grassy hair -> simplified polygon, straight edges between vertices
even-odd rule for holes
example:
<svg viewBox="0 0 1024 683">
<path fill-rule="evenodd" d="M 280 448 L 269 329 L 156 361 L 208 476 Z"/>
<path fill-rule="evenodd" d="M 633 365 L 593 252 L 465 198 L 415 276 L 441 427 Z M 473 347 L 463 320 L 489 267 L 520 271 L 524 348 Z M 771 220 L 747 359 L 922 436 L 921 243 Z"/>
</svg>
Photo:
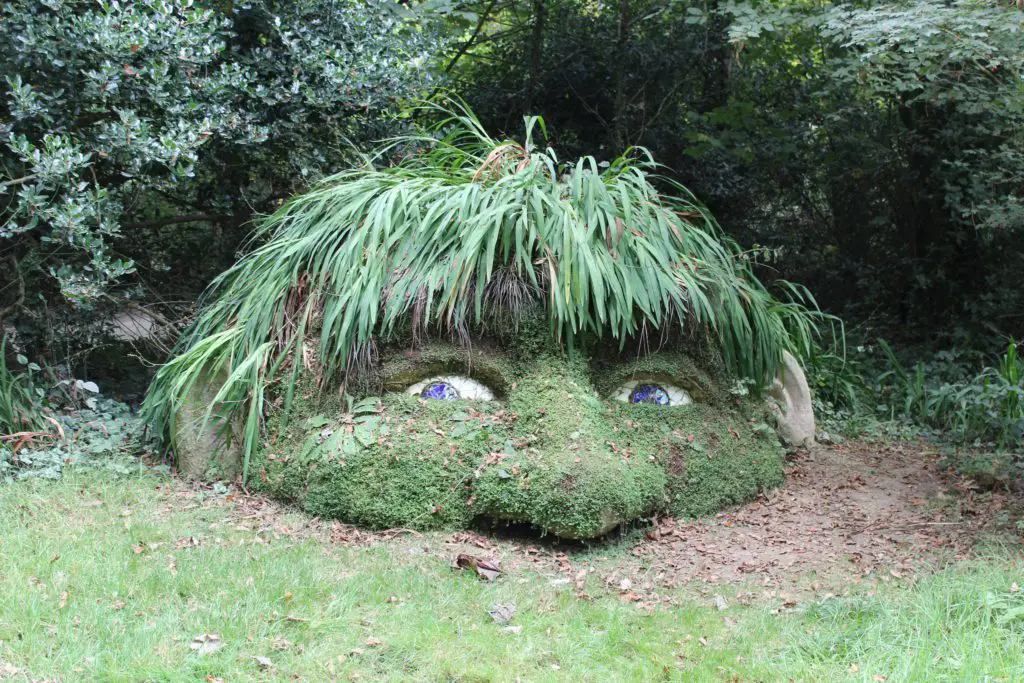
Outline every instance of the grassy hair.
<svg viewBox="0 0 1024 683">
<path fill-rule="evenodd" d="M 392 139 L 364 164 L 329 177 L 312 190 L 289 201 L 261 224 L 254 237 L 260 245 L 213 282 L 198 320 L 179 344 L 176 357 L 159 370 L 146 398 L 144 413 L 159 434 L 172 434 L 175 410 L 197 379 L 224 371 L 228 375 L 215 400 L 243 414 L 246 464 L 260 437 L 266 386 L 279 379 L 287 414 L 299 375 L 314 364 L 323 377 L 340 377 L 379 340 L 411 326 L 414 334 L 434 325 L 462 336 L 500 309 L 539 305 L 545 307 L 552 337 L 571 350 L 581 335 L 610 336 L 621 343 L 645 328 L 675 325 L 712 334 L 729 370 L 760 382 L 773 375 L 784 349 L 808 347 L 815 322 L 796 287 L 797 301 L 781 302 L 766 290 L 705 208 L 683 186 L 664 180 L 674 194 L 662 194 L 652 182 L 657 166 L 646 149 L 632 148 L 606 165 L 589 156 L 562 164 L 553 150 L 535 145 L 535 133 L 545 131 L 542 118 L 527 117 L 525 142 L 492 139 L 464 104 L 424 104 L 439 121 L 427 133 Z M 405 157 L 387 168 L 376 165 L 385 153 Z"/>
</svg>

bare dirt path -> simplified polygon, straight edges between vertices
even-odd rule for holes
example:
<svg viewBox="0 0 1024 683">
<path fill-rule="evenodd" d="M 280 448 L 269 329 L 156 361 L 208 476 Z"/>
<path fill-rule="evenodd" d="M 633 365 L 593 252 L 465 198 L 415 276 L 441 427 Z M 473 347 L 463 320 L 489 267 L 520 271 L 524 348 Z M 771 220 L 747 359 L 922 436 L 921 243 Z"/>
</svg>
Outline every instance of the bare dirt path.
<svg viewBox="0 0 1024 683">
<path fill-rule="evenodd" d="M 1020 543 L 1017 536 L 1004 534 L 1014 516 L 1008 513 L 1020 501 L 999 493 L 978 493 L 969 483 L 937 469 L 935 452 L 920 444 L 904 443 L 889 445 L 853 443 L 844 446 L 818 447 L 796 456 L 788 469 L 786 486 L 763 495 L 759 501 L 698 521 L 660 520 L 655 531 L 631 551 L 671 570 L 679 582 L 697 579 L 711 582 L 770 581 L 780 583 L 796 574 L 838 578 L 864 576 L 882 571 L 894 576 L 971 555 L 980 540 L 1001 532 L 1006 543 Z"/>
</svg>

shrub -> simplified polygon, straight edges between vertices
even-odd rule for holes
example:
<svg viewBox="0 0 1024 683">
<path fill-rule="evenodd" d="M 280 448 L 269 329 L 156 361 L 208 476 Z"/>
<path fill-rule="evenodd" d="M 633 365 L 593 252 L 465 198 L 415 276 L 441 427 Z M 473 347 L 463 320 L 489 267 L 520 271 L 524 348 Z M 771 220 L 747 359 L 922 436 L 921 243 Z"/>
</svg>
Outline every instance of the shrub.
<svg viewBox="0 0 1024 683">
<path fill-rule="evenodd" d="M 7 352 L 7 336 L 5 335 L 0 342 L 0 437 L 8 437 L 17 432 L 36 430 L 42 421 L 39 410 L 39 397 L 36 393 L 32 374 L 40 367 L 18 354 L 15 359 L 26 368 L 22 371 L 17 373 L 8 367 Z"/>
</svg>

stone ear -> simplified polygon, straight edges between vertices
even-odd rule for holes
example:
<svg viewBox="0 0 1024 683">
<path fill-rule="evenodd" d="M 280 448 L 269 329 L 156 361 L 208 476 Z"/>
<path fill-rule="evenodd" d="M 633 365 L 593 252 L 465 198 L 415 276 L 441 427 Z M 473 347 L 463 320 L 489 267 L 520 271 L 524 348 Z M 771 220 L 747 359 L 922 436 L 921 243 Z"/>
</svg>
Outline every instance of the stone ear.
<svg viewBox="0 0 1024 683">
<path fill-rule="evenodd" d="M 799 448 L 807 448 L 814 444 L 815 436 L 815 423 L 811 393 L 804 371 L 795 357 L 787 351 L 783 351 L 783 360 L 768 392 L 778 405 L 778 432 L 783 441 L 792 446 Z"/>
<path fill-rule="evenodd" d="M 226 371 L 214 378 L 205 373 L 196 381 L 177 410 L 174 420 L 173 445 L 178 473 L 186 478 L 207 481 L 219 479 L 231 480 L 242 472 L 242 420 L 238 415 L 231 419 L 226 408 L 215 409 L 209 420 L 206 420 L 207 412 L 214 398 L 227 378 Z"/>
</svg>

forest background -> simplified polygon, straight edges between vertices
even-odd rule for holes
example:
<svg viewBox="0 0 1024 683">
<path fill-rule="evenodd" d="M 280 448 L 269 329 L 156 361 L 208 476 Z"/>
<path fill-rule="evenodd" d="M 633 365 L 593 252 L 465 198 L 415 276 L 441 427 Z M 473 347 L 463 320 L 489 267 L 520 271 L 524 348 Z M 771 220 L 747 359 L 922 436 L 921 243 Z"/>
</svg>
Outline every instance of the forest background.
<svg viewBox="0 0 1024 683">
<path fill-rule="evenodd" d="M 0 359 L 0 434 L 31 428 L 43 418 L 32 407 L 69 400 L 122 405 L 135 403 L 207 284 L 242 253 L 255 221 L 326 175 L 359 161 L 359 151 L 419 124 L 408 105 L 448 93 L 463 99 L 495 135 L 520 131 L 524 114 L 544 116 L 551 146 L 565 160 L 586 153 L 608 161 L 637 144 L 650 150 L 665 176 L 688 187 L 742 245 L 764 282 L 791 281 L 807 286 L 823 310 L 845 321 L 845 337 L 826 336 L 807 358 L 823 437 L 927 434 L 994 451 L 1013 451 L 1024 434 L 1024 366 L 1015 353 L 1023 326 L 1024 57 L 1021 8 L 1007 2 L 841 2 L 692 0 L 295 0 L 218 1 L 12 0 L 0 8 L 0 313 L 6 344 Z M 151 343 L 125 345 L 110 322 L 142 308 L 159 329 Z M 996 467 L 1019 469 L 1017 458 Z"/>
</svg>

